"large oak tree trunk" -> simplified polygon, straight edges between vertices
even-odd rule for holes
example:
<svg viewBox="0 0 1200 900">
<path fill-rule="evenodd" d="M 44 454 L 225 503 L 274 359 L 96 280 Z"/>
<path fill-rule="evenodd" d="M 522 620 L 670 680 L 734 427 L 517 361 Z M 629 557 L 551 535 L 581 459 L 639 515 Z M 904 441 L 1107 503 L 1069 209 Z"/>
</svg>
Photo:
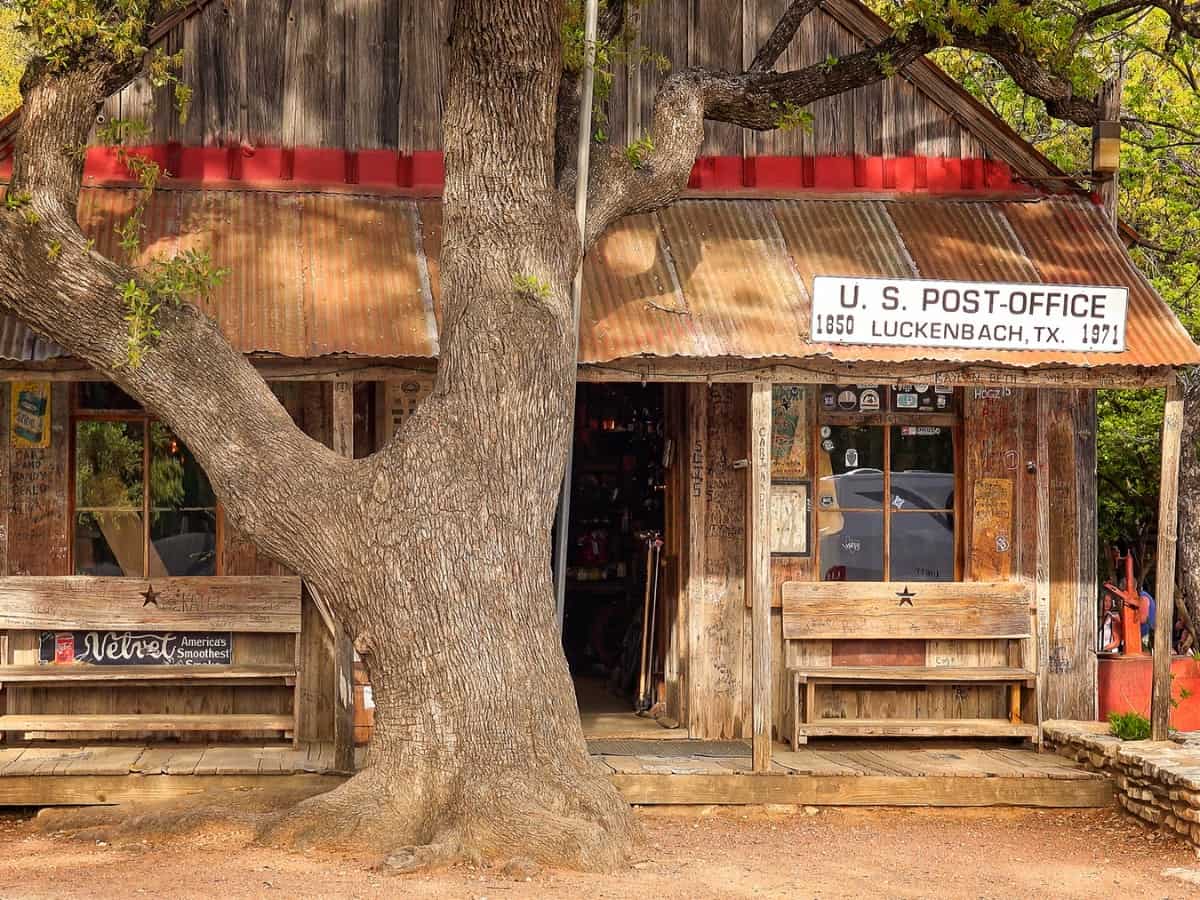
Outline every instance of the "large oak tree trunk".
<svg viewBox="0 0 1200 900">
<path fill-rule="evenodd" d="M 436 389 L 398 436 L 369 460 L 341 460 L 296 431 L 255 372 L 220 337 L 214 325 L 188 307 L 162 311 L 162 334 L 138 368 L 125 365 L 120 267 L 92 253 L 73 224 L 80 164 L 58 148 L 81 142 L 101 100 L 137 66 L 85 66 L 74 84 L 36 71 L 29 80 L 13 190 L 30 194 L 24 222 L 11 213 L 0 235 L 0 286 L 0 300 L 97 366 L 177 429 L 205 466 L 232 519 L 274 557 L 300 573 L 350 631 L 371 675 L 377 719 L 365 769 L 341 786 L 270 819 L 262 835 L 275 843 L 343 843 L 374 850 L 402 870 L 459 858 L 527 856 L 545 863 L 604 870 L 627 860 L 637 829 L 630 810 L 588 755 L 555 621 L 549 539 L 573 410 L 574 356 L 569 291 L 581 246 L 572 211 L 554 183 L 555 97 L 561 70 L 562 3 L 459 0 L 452 29 L 445 131 L 446 174 L 442 276 L 443 324 Z M 62 238 L 60 254 L 47 253 L 48 240 Z"/>
<path fill-rule="evenodd" d="M 556 3 L 501 4 L 461 1 L 451 38 L 451 74 L 445 118 L 446 179 L 441 267 L 444 310 L 439 369 L 434 393 L 382 454 L 387 465 L 364 468 L 372 482 L 358 485 L 362 519 L 345 537 L 346 569 L 310 576 L 316 589 L 348 617 L 375 690 L 376 716 L 367 769 L 332 794 L 315 798 L 285 818 L 273 832 L 290 840 L 297 828 L 327 837 L 350 824 L 386 847 L 398 841 L 427 848 L 392 857 L 400 867 L 467 853 L 522 855 L 589 868 L 609 868 L 626 858 L 635 829 L 630 811 L 588 756 L 554 617 L 549 537 L 573 411 L 573 366 L 569 289 L 580 246 L 573 215 L 554 185 L 554 87 L 559 77 L 560 9 Z"/>
</svg>

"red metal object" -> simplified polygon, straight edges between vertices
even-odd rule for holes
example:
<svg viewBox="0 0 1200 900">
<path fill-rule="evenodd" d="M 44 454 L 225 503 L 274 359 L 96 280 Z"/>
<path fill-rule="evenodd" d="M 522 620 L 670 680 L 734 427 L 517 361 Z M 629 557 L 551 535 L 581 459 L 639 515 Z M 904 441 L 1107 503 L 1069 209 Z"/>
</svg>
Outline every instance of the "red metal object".
<svg viewBox="0 0 1200 900">
<path fill-rule="evenodd" d="M 1124 656 L 1142 656 L 1141 626 L 1148 616 L 1139 586 L 1134 578 L 1134 562 L 1132 553 L 1117 558 L 1117 564 L 1124 567 L 1123 588 L 1108 581 L 1104 585 L 1105 592 L 1120 603 L 1120 608 L 1111 611 L 1117 618 L 1122 639 Z M 1111 645 L 1103 648 L 1105 651 L 1118 649 Z M 1119 630 L 1114 626 L 1114 639 Z"/>
<path fill-rule="evenodd" d="M 1148 717 L 1150 712 L 1152 677 L 1152 657 L 1146 654 L 1135 656 L 1102 656 L 1098 663 L 1098 686 L 1099 720 L 1107 720 L 1109 714 L 1135 712 Z M 1170 727 L 1182 731 L 1200 730 L 1200 662 L 1190 656 L 1174 657 L 1171 664 L 1171 695 L 1175 702 L 1170 712 Z"/>
</svg>

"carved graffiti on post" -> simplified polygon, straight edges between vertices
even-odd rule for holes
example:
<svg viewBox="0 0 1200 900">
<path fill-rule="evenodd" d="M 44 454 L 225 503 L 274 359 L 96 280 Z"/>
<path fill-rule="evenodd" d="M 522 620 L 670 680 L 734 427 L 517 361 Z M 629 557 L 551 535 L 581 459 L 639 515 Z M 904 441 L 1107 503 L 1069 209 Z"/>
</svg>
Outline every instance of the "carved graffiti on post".
<svg viewBox="0 0 1200 900">
<path fill-rule="evenodd" d="M 985 575 L 989 578 L 1008 579 L 1012 573 L 1013 497 L 1015 487 L 1011 478 L 980 478 L 974 484 L 974 504 L 971 533 L 972 539 L 971 553 L 977 575 Z"/>
</svg>

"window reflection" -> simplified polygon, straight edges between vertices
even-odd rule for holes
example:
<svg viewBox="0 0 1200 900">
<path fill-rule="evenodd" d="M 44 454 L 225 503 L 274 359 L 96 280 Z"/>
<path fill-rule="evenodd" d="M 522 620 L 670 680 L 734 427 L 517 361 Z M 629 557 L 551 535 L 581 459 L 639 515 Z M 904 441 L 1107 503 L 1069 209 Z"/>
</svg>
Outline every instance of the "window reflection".
<svg viewBox="0 0 1200 900">
<path fill-rule="evenodd" d="M 151 514 L 150 538 L 152 547 L 149 575 L 206 575 L 215 573 L 216 500 L 206 476 L 186 446 L 164 424 L 155 422 L 150 425 L 151 456 L 150 460 Z"/>
<path fill-rule="evenodd" d="M 74 513 L 74 569 L 77 574 L 142 577 L 212 575 L 216 570 L 216 499 L 205 473 L 184 443 L 165 425 L 128 409 L 129 398 L 112 385 L 86 383 L 78 386 L 77 409 L 109 409 L 95 418 L 78 417 L 74 429 L 75 508 Z"/>
<path fill-rule="evenodd" d="M 142 576 L 144 569 L 143 502 L 144 429 L 141 423 L 113 421 L 82 421 L 75 424 L 75 570 L 77 574 Z"/>
</svg>

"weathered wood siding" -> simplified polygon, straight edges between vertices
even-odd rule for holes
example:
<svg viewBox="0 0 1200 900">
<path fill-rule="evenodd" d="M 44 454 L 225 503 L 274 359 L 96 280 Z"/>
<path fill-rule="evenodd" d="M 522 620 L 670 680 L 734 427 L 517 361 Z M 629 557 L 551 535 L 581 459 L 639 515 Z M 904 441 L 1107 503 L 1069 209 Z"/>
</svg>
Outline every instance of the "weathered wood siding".
<svg viewBox="0 0 1200 900">
<path fill-rule="evenodd" d="M 1021 666 L 1040 673 L 1042 718 L 1095 716 L 1096 528 L 1094 396 L 1093 392 L 1004 388 L 965 388 L 960 456 L 962 573 L 968 581 L 1036 580 L 1038 543 L 1038 444 L 1043 443 L 1050 515 L 1047 526 L 1049 607 L 1043 622 L 1031 613 L 1030 639 L 878 641 L 784 640 L 781 617 L 781 585 L 786 582 L 818 579 L 810 558 L 772 558 L 773 729 L 778 740 L 790 733 L 793 697 L 787 668 L 808 665 Z M 691 627 L 687 658 L 688 725 L 694 738 L 750 737 L 751 645 L 750 614 L 744 598 L 745 471 L 729 464 L 745 455 L 745 389 L 740 386 L 690 386 L 688 414 L 688 526 L 691 537 L 686 548 L 689 566 L 681 601 Z M 1003 687 L 988 685 L 933 685 L 908 687 L 818 686 L 815 697 L 821 716 L 853 718 L 1005 718 L 1008 710 Z M 797 426 L 798 449 L 789 460 L 788 477 L 811 477 L 815 391 L 809 388 L 807 410 Z M 1037 722 L 1038 692 L 1026 689 L 1022 697 L 1022 720 Z M 1039 659 L 1038 633 L 1044 636 Z"/>
<path fill-rule="evenodd" d="M 63 382 L 52 387 L 50 447 L 43 449 L 14 449 L 9 431 L 11 392 L 7 385 L 0 393 L 0 575 L 70 575 L 70 386 Z M 110 713 L 135 710 L 146 714 L 291 714 L 296 704 L 292 689 L 284 686 L 237 686 L 153 687 L 133 685 L 55 688 L 6 686 L 2 692 L 8 714 Z M 302 671 L 297 683 L 300 737 L 312 741 L 332 740 L 333 669 L 324 622 L 305 597 L 299 659 Z M 328 444 L 332 436 L 330 384 L 285 383 L 275 386 L 283 404 L 307 433 Z M 255 547 L 224 520 L 218 530 L 219 572 L 232 575 L 275 575 L 291 573 L 259 554 Z M 234 665 L 291 665 L 297 661 L 293 636 L 284 634 L 238 633 L 234 635 Z M 29 666 L 37 662 L 36 632 L 12 632 L 0 642 L 1 662 Z M 113 735 L 75 734 L 76 739 L 116 739 Z M 121 734 L 121 739 L 138 738 L 138 734 Z M 188 735 L 189 740 L 204 739 L 205 735 Z"/>
<path fill-rule="evenodd" d="M 233 145 L 418 150 L 440 150 L 445 87 L 449 0 L 225 0 L 188 19 L 163 40 L 167 51 L 186 50 L 185 79 L 194 89 L 192 109 L 185 123 L 172 113 L 167 89 L 154 90 L 141 78 L 108 102 L 107 115 L 152 121 L 154 142 L 175 141 L 189 145 Z M 900 77 L 812 104 L 813 127 L 759 134 L 709 123 L 703 155 L 831 155 L 984 157 L 982 146 L 948 114 Z M 787 4 L 785 0 L 656 0 L 640 6 L 642 44 L 669 60 L 672 70 L 700 64 L 737 70 L 747 64 Z M 656 90 L 665 76 L 641 53 L 619 65 L 607 107 L 610 141 L 627 145 L 649 121 Z M 808 17 L 779 67 L 811 65 L 861 48 L 860 40 L 819 10 Z"/>
</svg>

